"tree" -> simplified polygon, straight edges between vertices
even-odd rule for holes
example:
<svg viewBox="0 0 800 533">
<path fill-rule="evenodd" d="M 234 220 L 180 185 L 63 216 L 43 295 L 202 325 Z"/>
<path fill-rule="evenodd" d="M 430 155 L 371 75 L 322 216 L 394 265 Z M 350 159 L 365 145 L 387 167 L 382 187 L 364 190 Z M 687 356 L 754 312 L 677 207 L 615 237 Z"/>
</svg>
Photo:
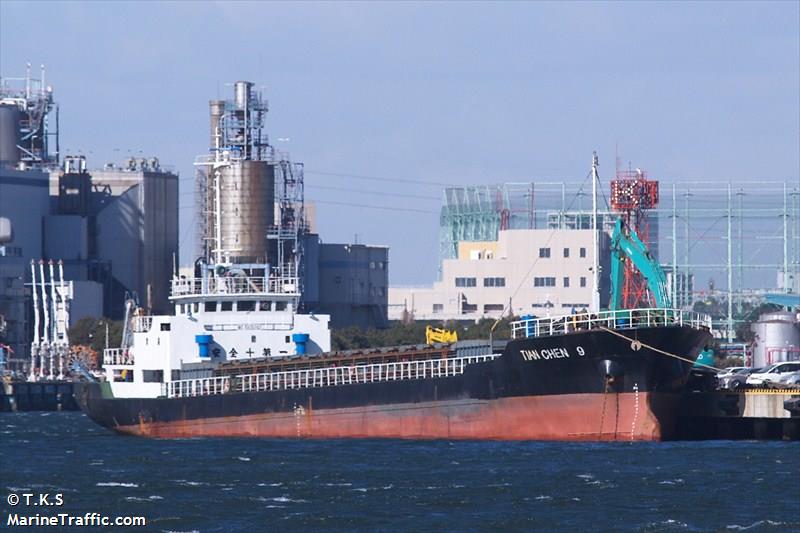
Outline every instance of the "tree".
<svg viewBox="0 0 800 533">
<path fill-rule="evenodd" d="M 102 352 L 106 345 L 106 325 L 108 325 L 108 347 L 117 347 L 121 344 L 123 325 L 123 321 L 116 321 L 106 318 L 84 317 L 77 322 L 70 328 L 68 333 L 71 344 L 87 345 L 98 352 Z"/>
</svg>

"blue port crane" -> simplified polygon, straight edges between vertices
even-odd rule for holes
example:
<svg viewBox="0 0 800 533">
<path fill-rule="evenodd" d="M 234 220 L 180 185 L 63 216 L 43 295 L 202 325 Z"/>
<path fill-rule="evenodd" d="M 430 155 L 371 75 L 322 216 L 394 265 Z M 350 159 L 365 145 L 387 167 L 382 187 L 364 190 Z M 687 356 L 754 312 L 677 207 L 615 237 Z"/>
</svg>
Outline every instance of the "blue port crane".
<svg viewBox="0 0 800 533">
<path fill-rule="evenodd" d="M 622 291 L 625 256 L 629 259 L 645 279 L 649 290 L 654 298 L 656 306 L 660 308 L 671 308 L 671 301 L 667 288 L 666 277 L 663 270 L 633 229 L 629 227 L 627 233 L 622 220 L 618 218 L 611 239 L 611 266 L 610 270 L 611 286 L 610 310 L 619 310 L 622 299 Z"/>
</svg>

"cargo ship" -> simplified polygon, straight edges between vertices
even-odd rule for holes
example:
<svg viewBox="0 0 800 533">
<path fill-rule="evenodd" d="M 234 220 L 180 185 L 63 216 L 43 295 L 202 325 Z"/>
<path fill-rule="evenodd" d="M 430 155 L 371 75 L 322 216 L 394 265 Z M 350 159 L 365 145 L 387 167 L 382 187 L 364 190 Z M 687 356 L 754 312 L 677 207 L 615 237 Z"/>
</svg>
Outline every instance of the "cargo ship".
<svg viewBox="0 0 800 533">
<path fill-rule="evenodd" d="M 612 236 L 611 310 L 599 311 L 598 248 L 595 244 L 593 309 L 563 316 L 523 317 L 511 323 L 511 337 L 500 351 L 493 342 L 386 348 L 372 351 L 330 352 L 329 316 L 297 312 L 300 295 L 296 270 L 253 264 L 237 264 L 220 258 L 198 262 L 195 278 L 173 278 L 171 298 L 176 308 L 174 315 L 150 316 L 130 304 L 122 346 L 105 351 L 106 382 L 81 384 L 77 393 L 78 404 L 96 422 L 119 433 L 162 438 L 217 437 L 480 439 L 519 440 L 663 440 L 673 437 L 679 399 L 697 355 L 710 339 L 710 318 L 670 307 L 661 269 L 632 230 L 626 231 L 619 222 Z M 631 260 L 647 281 L 656 305 L 652 308 L 617 309 L 622 260 Z"/>
<path fill-rule="evenodd" d="M 500 353 L 484 353 L 481 347 L 452 345 L 409 347 L 353 353 L 322 353 L 281 358 L 219 362 L 208 376 L 155 382 L 136 382 L 147 376 L 146 354 L 133 349 L 117 353 L 122 364 L 110 365 L 112 379 L 105 383 L 81 383 L 77 395 L 78 404 L 96 422 L 119 433 L 162 438 L 212 437 L 373 438 L 542 440 L 663 440 L 672 437 L 679 398 L 694 358 L 710 337 L 707 317 L 672 309 L 639 309 L 521 320 L 513 323 L 514 336 Z M 161 332 L 179 330 L 182 316 L 148 318 L 148 329 L 133 334 L 155 342 Z M 174 373 L 175 377 L 208 369 L 203 363 L 185 362 Z M 203 335 L 197 351 L 204 354 L 211 335 Z M 293 333 L 294 338 L 307 341 L 305 334 Z M 172 345 L 170 361 L 179 358 Z"/>
<path fill-rule="evenodd" d="M 164 438 L 208 437 L 525 439 L 602 440 L 658 440 L 671 437 L 677 400 L 695 357 L 710 337 L 708 318 L 674 309 L 663 296 L 663 273 L 635 240 L 615 233 L 616 254 L 624 253 L 652 283 L 654 308 L 600 310 L 597 211 L 597 157 L 592 162 L 594 260 L 592 305 L 588 311 L 561 317 L 522 317 L 512 325 L 512 336 L 501 350 L 492 342 L 477 345 L 461 343 L 389 348 L 360 352 L 332 352 L 327 315 L 301 311 L 304 220 L 302 169 L 268 145 L 262 131 L 267 105 L 251 82 L 235 82 L 233 99 L 210 101 L 210 152 L 198 158 L 204 251 L 190 277 L 175 276 L 170 285 L 174 314 L 153 316 L 129 301 L 121 346 L 104 351 L 105 381 L 80 384 L 75 395 L 80 406 L 96 422 L 119 433 Z M 612 259 L 611 278 L 619 275 L 619 262 Z"/>
</svg>

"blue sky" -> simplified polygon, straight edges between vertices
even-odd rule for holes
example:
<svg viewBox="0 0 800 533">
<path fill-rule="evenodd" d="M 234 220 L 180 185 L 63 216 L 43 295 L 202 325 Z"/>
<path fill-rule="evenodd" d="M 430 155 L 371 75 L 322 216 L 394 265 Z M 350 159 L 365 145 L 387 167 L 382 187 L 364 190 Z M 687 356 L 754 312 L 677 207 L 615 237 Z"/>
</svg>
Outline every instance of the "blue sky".
<svg viewBox="0 0 800 533">
<path fill-rule="evenodd" d="M 230 93 L 227 83 L 246 78 L 264 87 L 271 106 L 267 128 L 275 144 L 306 164 L 307 197 L 318 202 L 318 223 L 325 242 L 352 241 L 390 245 L 391 283 L 427 283 L 435 277 L 441 183 L 468 184 L 561 179 L 580 182 L 586 174 L 593 149 L 600 153 L 601 178 L 613 174 L 615 151 L 661 180 L 800 179 L 800 3 L 796 2 L 439 3 L 89 2 L 20 2 L 0 1 L 0 74 L 22 76 L 26 62 L 47 64 L 47 77 L 61 106 L 62 147 L 87 154 L 95 167 L 133 153 L 152 154 L 179 170 L 183 179 L 181 238 L 191 238 L 193 158 L 207 149 L 207 100 Z M 388 177 L 399 181 L 367 180 L 330 174 Z"/>
</svg>

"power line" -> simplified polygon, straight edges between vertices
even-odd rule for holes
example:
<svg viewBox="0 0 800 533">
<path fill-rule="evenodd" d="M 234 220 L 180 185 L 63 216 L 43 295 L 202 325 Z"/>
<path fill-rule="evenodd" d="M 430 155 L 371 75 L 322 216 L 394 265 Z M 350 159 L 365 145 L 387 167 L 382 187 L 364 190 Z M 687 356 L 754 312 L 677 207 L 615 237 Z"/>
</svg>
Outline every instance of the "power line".
<svg viewBox="0 0 800 533">
<path fill-rule="evenodd" d="M 342 205 L 340 206 L 356 207 L 369 209 L 373 209 L 393 211 L 402 211 L 432 214 L 439 214 L 439 211 L 410 208 L 386 206 L 359 204 L 346 202 L 328 201 L 310 200 L 317 204 Z"/>
<path fill-rule="evenodd" d="M 344 177 L 365 180 L 400 183 L 408 183 L 427 186 L 446 187 L 460 186 L 458 184 L 432 181 L 420 180 L 405 178 L 393 178 L 356 174 L 343 173 L 319 171 L 305 169 L 305 174 L 313 174 L 327 176 Z"/>
<path fill-rule="evenodd" d="M 401 197 L 417 199 L 440 201 L 442 197 L 436 196 L 430 196 L 398 193 L 375 191 L 363 190 L 351 188 L 336 187 L 317 185 L 308 185 L 307 188 L 312 189 L 319 189 L 348 192 L 353 192 L 361 194 L 367 194 L 380 196 Z"/>
</svg>

